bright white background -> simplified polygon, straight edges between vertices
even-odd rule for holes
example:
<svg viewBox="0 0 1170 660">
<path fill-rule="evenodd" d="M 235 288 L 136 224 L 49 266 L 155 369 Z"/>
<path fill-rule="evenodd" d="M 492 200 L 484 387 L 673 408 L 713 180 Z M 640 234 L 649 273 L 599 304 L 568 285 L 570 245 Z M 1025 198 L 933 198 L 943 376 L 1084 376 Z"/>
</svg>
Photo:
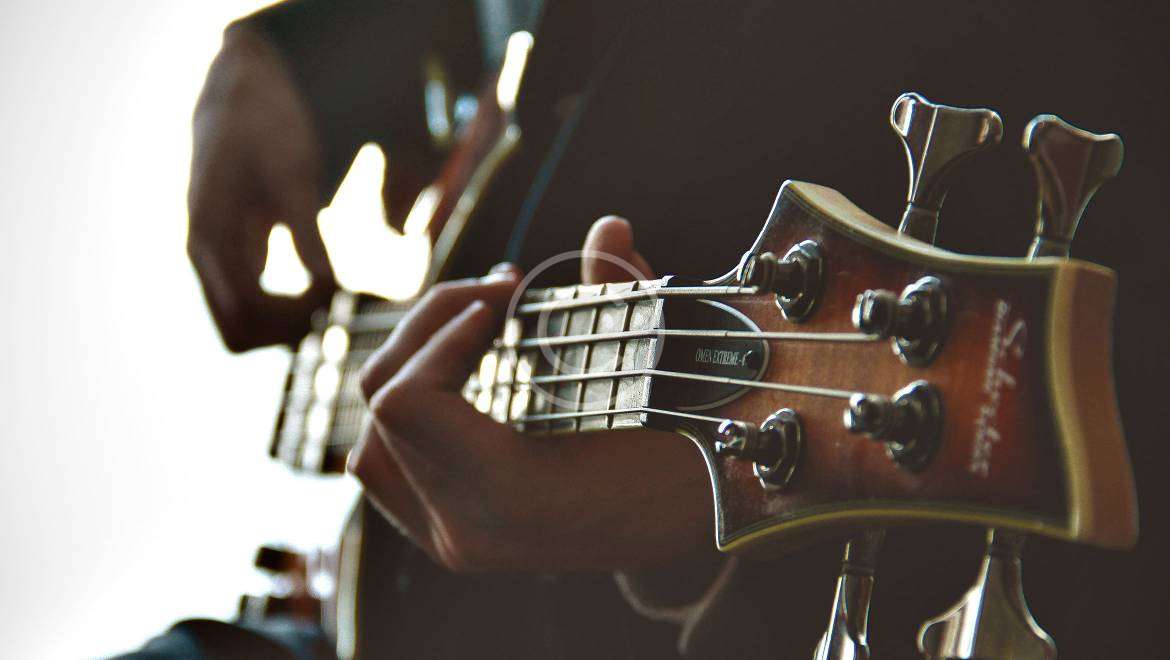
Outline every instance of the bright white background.
<svg viewBox="0 0 1170 660">
<path fill-rule="evenodd" d="M 288 356 L 281 348 L 230 356 L 219 343 L 184 253 L 190 112 L 225 23 L 264 4 L 253 0 L 63 2 L 20 0 L 6 3 L 0 31 L 0 355 L 0 656 L 19 658 L 94 657 L 131 649 L 182 616 L 231 616 L 240 592 L 258 586 L 249 562 L 257 543 L 283 539 L 304 545 L 328 539 L 354 490 L 350 481 L 300 480 L 268 461 L 266 451 Z M 366 195 L 377 200 L 376 179 Z"/>
</svg>

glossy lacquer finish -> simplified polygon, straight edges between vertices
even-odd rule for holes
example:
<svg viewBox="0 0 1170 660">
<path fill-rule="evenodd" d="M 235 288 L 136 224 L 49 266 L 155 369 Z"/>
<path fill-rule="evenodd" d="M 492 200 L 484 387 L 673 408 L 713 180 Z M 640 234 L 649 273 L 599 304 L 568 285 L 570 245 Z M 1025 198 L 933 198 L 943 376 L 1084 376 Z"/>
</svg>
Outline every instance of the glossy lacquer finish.
<svg viewBox="0 0 1170 660">
<path fill-rule="evenodd" d="M 718 546 L 728 551 L 774 551 L 808 536 L 877 524 L 938 520 L 1016 528 L 1101 546 L 1131 546 L 1136 536 L 1136 510 L 1130 465 L 1117 414 L 1110 359 L 1114 275 L 1106 269 L 1076 261 L 985 258 L 948 253 L 897 233 L 861 212 L 835 191 L 809 184 L 789 182 L 783 187 L 766 226 L 752 251 L 782 254 L 799 241 L 816 240 L 824 256 L 824 291 L 813 314 L 799 324 L 784 319 L 770 294 L 726 299 L 766 332 L 855 333 L 850 314 L 859 292 L 879 288 L 897 291 L 929 274 L 942 280 L 948 299 L 948 328 L 941 352 L 928 364 L 913 367 L 899 359 L 888 341 L 847 342 L 771 341 L 769 362 L 761 380 L 890 396 L 911 382 L 924 379 L 937 387 L 943 401 L 943 432 L 937 452 L 925 468 L 915 472 L 895 464 L 883 444 L 849 432 L 842 422 L 846 399 L 757 389 L 703 414 L 758 423 L 780 408 L 795 409 L 803 426 L 804 449 L 793 479 L 782 490 L 763 489 L 749 461 L 714 454 L 713 430 L 705 423 L 655 419 L 653 423 L 684 432 L 698 442 L 709 465 L 715 490 Z"/>
</svg>

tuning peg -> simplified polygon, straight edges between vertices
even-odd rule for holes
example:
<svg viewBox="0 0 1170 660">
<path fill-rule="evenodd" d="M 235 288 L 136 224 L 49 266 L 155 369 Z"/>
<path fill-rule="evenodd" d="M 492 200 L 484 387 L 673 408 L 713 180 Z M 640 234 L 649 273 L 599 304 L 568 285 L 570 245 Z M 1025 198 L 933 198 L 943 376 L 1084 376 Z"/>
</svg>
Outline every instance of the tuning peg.
<svg viewBox="0 0 1170 660">
<path fill-rule="evenodd" d="M 748 422 L 727 419 L 722 422 L 717 431 L 718 439 L 714 444 L 715 453 L 752 461 L 754 473 L 759 479 L 762 486 L 768 489 L 776 489 L 785 486 L 794 474 L 803 447 L 803 434 L 800 419 L 796 412 L 789 408 L 784 408 L 769 416 L 759 427 Z"/>
<path fill-rule="evenodd" d="M 992 529 L 988 534 L 988 545 L 978 577 L 974 585 L 958 603 L 943 615 L 924 624 L 919 633 L 918 648 L 929 660 L 970 660 L 992 658 L 1009 658 L 1013 660 L 1052 660 L 1057 656 L 1054 641 L 1034 620 L 1026 604 L 1022 589 L 1020 556 L 1025 536 L 1019 533 Z"/>
<path fill-rule="evenodd" d="M 877 558 L 884 540 L 884 531 L 870 530 L 855 536 L 846 545 L 841 572 L 838 578 L 832 611 L 827 629 L 821 638 L 814 653 L 814 660 L 867 660 L 871 657 L 867 639 L 868 616 Z"/>
<path fill-rule="evenodd" d="M 890 123 L 903 142 L 909 164 L 909 189 L 906 206 L 899 228 L 900 232 L 930 243 L 934 242 L 938 221 L 938 215 L 949 186 L 948 178 L 955 165 L 970 155 L 998 142 L 1002 136 L 1002 123 L 997 113 L 987 109 L 968 109 L 935 104 L 915 93 L 907 93 L 898 98 L 891 109 Z"/>
<path fill-rule="evenodd" d="M 1025 127 L 1023 144 L 1036 173 L 1039 191 L 1035 237 L 1029 251 L 1029 257 L 1052 256 L 1068 256 L 1070 244 L 1086 205 L 1100 186 L 1118 173 L 1122 163 L 1124 150 L 1122 140 L 1115 134 L 1093 134 L 1073 126 L 1053 115 L 1039 115 Z"/>
</svg>

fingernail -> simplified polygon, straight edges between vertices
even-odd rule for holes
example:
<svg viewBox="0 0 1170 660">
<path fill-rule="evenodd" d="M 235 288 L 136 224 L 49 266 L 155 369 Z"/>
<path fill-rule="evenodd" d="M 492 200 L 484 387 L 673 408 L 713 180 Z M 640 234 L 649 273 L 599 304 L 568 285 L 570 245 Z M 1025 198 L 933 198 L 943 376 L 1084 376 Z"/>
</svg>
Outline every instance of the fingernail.
<svg viewBox="0 0 1170 660">
<path fill-rule="evenodd" d="M 359 443 L 356 447 L 352 448 L 347 454 L 346 463 L 346 472 L 356 477 L 358 476 L 358 471 L 361 469 L 359 463 L 361 459 L 360 457 L 363 450 L 363 443 Z"/>
<path fill-rule="evenodd" d="M 493 272 L 481 278 L 480 282 L 484 284 L 489 284 L 508 281 L 509 282 L 515 282 L 518 278 L 517 272 L 512 271 L 504 271 L 500 272 Z"/>
<path fill-rule="evenodd" d="M 513 263 L 509 262 L 502 262 L 495 265 L 489 270 L 489 274 L 494 273 L 508 272 L 515 271 L 516 267 Z"/>
</svg>

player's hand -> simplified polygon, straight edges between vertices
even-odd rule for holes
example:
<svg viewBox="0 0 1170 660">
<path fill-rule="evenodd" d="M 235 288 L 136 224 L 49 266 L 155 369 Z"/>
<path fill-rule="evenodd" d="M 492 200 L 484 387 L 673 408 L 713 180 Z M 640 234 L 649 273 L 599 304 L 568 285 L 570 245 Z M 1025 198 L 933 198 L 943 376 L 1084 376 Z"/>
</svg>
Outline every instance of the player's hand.
<svg viewBox="0 0 1170 660">
<path fill-rule="evenodd" d="M 235 351 L 297 339 L 307 331 L 310 312 L 327 302 L 336 284 L 315 220 L 322 202 L 318 185 L 320 154 L 308 109 L 273 46 L 266 39 L 238 25 L 227 31 L 222 49 L 211 66 L 194 113 L 194 144 L 188 202 L 190 221 L 187 246 L 213 316 L 227 347 Z M 270 230 L 279 221 L 289 226 L 300 257 L 313 277 L 308 292 L 297 298 L 270 295 L 261 289 L 258 278 L 264 267 Z"/>
<path fill-rule="evenodd" d="M 362 384 L 375 418 L 368 434 L 350 456 L 349 469 L 363 482 L 368 496 L 404 533 L 440 563 L 454 570 L 616 568 L 660 564 L 712 552 L 711 494 L 702 460 L 690 441 L 674 434 L 646 431 L 584 433 L 543 438 L 526 437 L 480 413 L 462 398 L 461 388 L 500 327 L 506 305 L 517 289 L 520 273 L 505 268 L 485 278 L 446 283 L 431 290 L 365 367 Z M 645 261 L 633 248 L 630 226 L 625 221 L 610 217 L 593 225 L 585 249 L 612 253 L 650 275 Z M 632 277 L 603 259 L 585 259 L 582 278 L 589 283 Z"/>
</svg>

